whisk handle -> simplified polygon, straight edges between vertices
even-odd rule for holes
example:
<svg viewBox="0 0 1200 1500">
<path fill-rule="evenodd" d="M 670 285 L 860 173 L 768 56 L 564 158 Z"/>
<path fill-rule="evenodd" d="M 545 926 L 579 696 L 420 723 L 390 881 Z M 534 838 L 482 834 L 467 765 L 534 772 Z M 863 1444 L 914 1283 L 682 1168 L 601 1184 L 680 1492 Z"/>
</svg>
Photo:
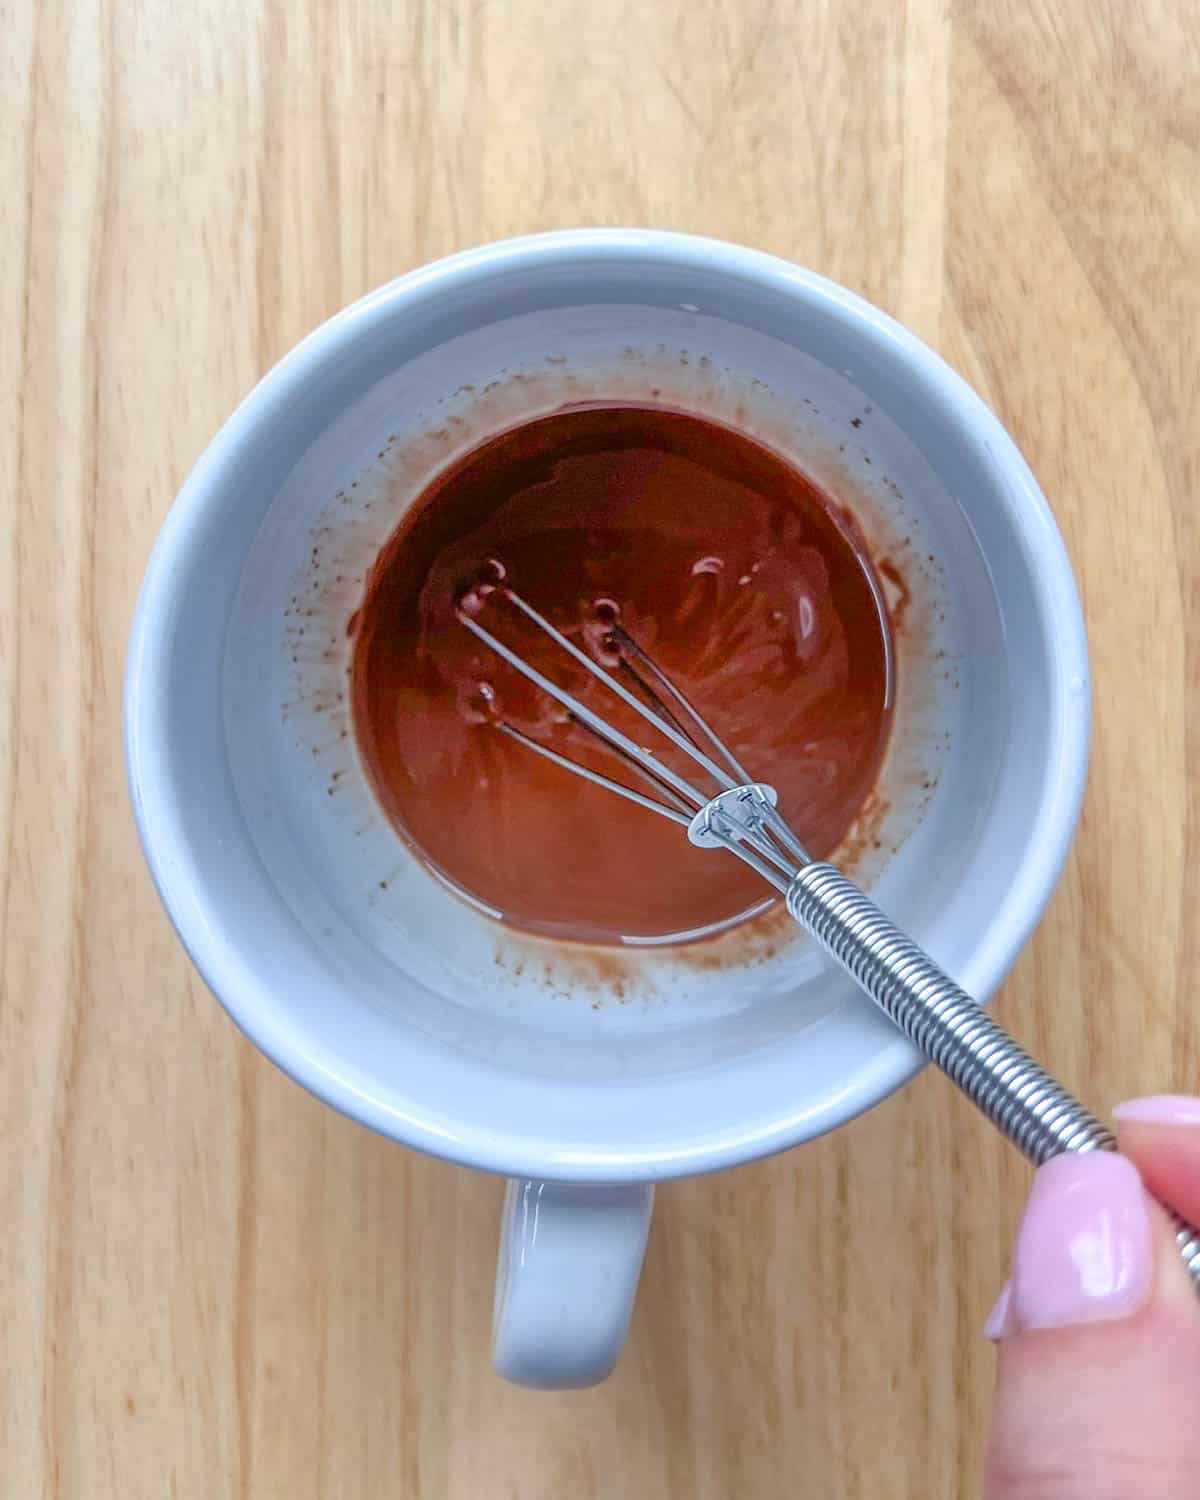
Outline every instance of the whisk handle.
<svg viewBox="0 0 1200 1500">
<path fill-rule="evenodd" d="M 787 909 L 926 1057 L 933 1061 L 1035 1166 L 1068 1151 L 1116 1150 L 1113 1134 L 1035 1061 L 976 1001 L 958 986 L 851 881 L 833 866 L 818 862 L 803 867 L 786 893 Z M 1200 1292 L 1200 1233 L 1167 1208 L 1187 1271 Z"/>
</svg>

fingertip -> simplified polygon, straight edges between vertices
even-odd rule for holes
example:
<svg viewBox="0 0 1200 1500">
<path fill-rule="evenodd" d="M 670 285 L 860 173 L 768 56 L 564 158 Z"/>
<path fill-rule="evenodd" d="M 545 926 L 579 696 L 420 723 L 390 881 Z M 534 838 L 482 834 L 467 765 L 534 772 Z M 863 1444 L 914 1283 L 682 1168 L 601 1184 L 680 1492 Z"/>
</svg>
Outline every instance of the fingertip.
<svg viewBox="0 0 1200 1500">
<path fill-rule="evenodd" d="M 1131 1319 L 1023 1333 L 999 1345 L 994 1416 L 989 1446 L 987 1495 L 990 1499 L 1041 1496 L 1094 1500 L 1101 1496 L 1164 1500 L 1197 1495 L 1196 1478 L 1200 1471 L 1200 1424 L 1195 1421 L 1195 1394 L 1200 1376 L 1200 1331 L 1170 1308 L 1155 1300 Z"/>
<path fill-rule="evenodd" d="M 1165 1095 L 1130 1101 L 1117 1106 L 1113 1113 L 1117 1124 L 1121 1153 L 1135 1163 L 1149 1192 L 1155 1198 L 1167 1204 L 1193 1225 L 1200 1221 L 1200 1100 L 1187 1096 Z"/>
<path fill-rule="evenodd" d="M 1114 1107 L 1113 1116 L 1121 1126 L 1147 1125 L 1172 1129 L 1180 1127 L 1200 1127 L 1200 1098 L 1183 1095 L 1156 1095 L 1125 1101 Z"/>
</svg>

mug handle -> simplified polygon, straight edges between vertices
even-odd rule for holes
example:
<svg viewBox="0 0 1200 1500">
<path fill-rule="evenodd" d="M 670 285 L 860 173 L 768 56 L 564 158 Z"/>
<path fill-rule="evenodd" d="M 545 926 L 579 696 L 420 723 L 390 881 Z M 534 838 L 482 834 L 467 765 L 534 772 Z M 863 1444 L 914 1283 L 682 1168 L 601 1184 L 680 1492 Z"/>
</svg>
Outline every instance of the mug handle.
<svg viewBox="0 0 1200 1500">
<path fill-rule="evenodd" d="M 652 1185 L 577 1186 L 532 1179 L 510 1179 L 507 1184 L 501 1223 L 493 1318 L 493 1362 L 498 1374 L 519 1385 L 542 1389 L 581 1388 L 601 1382 L 613 1368 L 627 1333 L 654 1203 Z"/>
</svg>

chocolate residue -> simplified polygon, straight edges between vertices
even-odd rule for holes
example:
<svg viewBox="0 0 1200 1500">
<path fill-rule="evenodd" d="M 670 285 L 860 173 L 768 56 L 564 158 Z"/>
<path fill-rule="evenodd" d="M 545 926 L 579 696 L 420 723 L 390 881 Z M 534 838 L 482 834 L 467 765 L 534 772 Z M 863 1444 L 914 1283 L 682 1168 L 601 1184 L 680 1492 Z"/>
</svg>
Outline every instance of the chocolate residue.
<svg viewBox="0 0 1200 1500">
<path fill-rule="evenodd" d="M 903 574 L 895 562 L 889 559 L 875 561 L 875 569 L 888 586 L 885 590 L 889 619 L 893 630 L 900 630 L 911 600 L 911 592 Z"/>
</svg>

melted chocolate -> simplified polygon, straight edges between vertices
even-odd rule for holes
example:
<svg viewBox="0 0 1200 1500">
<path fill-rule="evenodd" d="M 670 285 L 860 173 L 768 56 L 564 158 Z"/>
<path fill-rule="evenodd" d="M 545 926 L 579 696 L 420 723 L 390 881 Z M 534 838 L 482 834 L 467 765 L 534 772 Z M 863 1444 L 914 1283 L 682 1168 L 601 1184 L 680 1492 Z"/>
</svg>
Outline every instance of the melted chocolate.
<svg viewBox="0 0 1200 1500">
<path fill-rule="evenodd" d="M 455 615 L 461 601 L 513 649 L 708 792 L 703 775 L 535 630 L 506 600 L 500 577 L 580 646 L 610 661 L 614 620 L 656 660 L 752 774 L 776 786 L 784 814 L 815 855 L 828 855 L 843 838 L 875 782 L 890 724 L 890 640 L 880 592 L 857 535 L 821 492 L 773 452 L 727 428 L 667 409 L 625 405 L 569 408 L 502 434 L 472 451 L 439 476 L 409 511 L 370 572 L 353 629 L 352 717 L 363 763 L 385 812 L 429 863 L 462 891 L 521 929 L 596 942 L 667 938 L 723 925 L 761 905 L 768 888 L 732 855 L 692 848 L 682 828 L 575 777 L 500 732 L 499 721 L 640 790 L 647 790 L 597 739 L 476 640 Z"/>
</svg>

